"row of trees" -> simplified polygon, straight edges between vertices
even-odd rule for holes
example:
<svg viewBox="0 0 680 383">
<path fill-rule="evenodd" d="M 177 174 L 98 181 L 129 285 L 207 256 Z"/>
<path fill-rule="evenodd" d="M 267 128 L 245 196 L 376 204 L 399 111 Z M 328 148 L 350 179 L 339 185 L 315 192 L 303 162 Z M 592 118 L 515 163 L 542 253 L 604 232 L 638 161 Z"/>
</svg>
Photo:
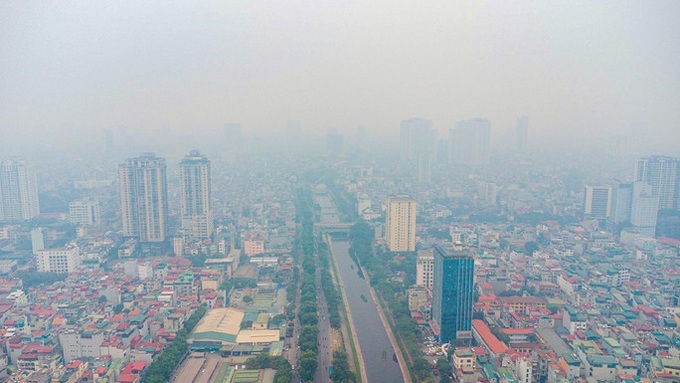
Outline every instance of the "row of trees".
<svg viewBox="0 0 680 383">
<path fill-rule="evenodd" d="M 341 323 L 339 312 L 339 306 L 341 298 L 336 286 L 332 281 L 330 267 L 330 259 L 328 246 L 324 241 L 319 241 L 317 246 L 318 250 L 318 255 L 321 272 L 321 283 L 326 300 L 329 312 L 329 318 L 331 327 L 335 329 L 340 329 Z"/>
<path fill-rule="evenodd" d="M 312 382 L 318 365 L 317 355 L 318 349 L 318 324 L 316 286 L 314 277 L 316 272 L 316 263 L 314 259 L 315 241 L 314 235 L 312 206 L 313 202 L 310 189 L 298 189 L 296 197 L 296 205 L 297 218 L 301 224 L 300 243 L 302 251 L 302 280 L 300 292 L 300 307 L 298 313 L 298 320 L 301 327 L 298 342 L 301 352 L 299 374 L 303 381 Z"/>
<path fill-rule="evenodd" d="M 183 329 L 178 332 L 174 341 L 169 346 L 165 347 L 161 353 L 153 362 L 146 371 L 142 380 L 143 383 L 161 383 L 170 381 L 172 374 L 175 369 L 181 362 L 188 349 L 188 345 L 186 341 L 187 335 L 193 330 L 205 313 L 207 308 L 203 303 L 184 323 Z"/>
</svg>

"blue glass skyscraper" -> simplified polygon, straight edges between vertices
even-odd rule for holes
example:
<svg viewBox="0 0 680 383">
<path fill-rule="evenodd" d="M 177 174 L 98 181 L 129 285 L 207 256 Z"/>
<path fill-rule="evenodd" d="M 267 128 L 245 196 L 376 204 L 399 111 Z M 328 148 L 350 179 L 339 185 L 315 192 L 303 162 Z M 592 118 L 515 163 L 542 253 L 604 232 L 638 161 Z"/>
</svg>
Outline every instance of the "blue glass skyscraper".
<svg viewBox="0 0 680 383">
<path fill-rule="evenodd" d="M 473 304 L 474 272 L 474 260 L 470 253 L 462 248 L 436 246 L 434 253 L 434 274 L 432 316 L 433 326 L 439 333 L 439 339 L 441 343 L 447 343 L 459 339 L 471 339 Z"/>
</svg>

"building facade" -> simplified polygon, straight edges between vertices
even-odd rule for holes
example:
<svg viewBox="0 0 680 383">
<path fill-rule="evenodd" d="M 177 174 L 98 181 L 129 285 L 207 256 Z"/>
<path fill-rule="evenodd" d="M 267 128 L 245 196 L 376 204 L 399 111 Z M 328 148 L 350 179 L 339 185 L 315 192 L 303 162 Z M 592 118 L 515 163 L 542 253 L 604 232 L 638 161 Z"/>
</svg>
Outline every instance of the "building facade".
<svg viewBox="0 0 680 383">
<path fill-rule="evenodd" d="M 391 252 L 398 252 L 415 251 L 416 241 L 416 201 L 407 195 L 393 196 L 388 198 L 387 204 L 385 239 Z"/>
<path fill-rule="evenodd" d="M 180 177 L 180 194 L 181 224 L 184 237 L 201 240 L 206 239 L 211 237 L 214 228 L 212 206 L 211 172 L 210 161 L 198 151 L 191 151 L 180 163 L 179 175 Z"/>
<path fill-rule="evenodd" d="M 434 262 L 434 250 L 430 249 L 431 250 L 420 250 L 417 252 L 416 267 L 416 285 L 428 288 L 428 289 L 432 290 L 433 286 Z"/>
<path fill-rule="evenodd" d="M 79 248 L 76 246 L 71 245 L 61 248 L 49 249 L 41 250 L 36 252 L 36 260 L 38 272 L 65 273 L 69 273 L 74 272 L 77 267 L 81 265 L 81 258 Z"/>
<path fill-rule="evenodd" d="M 589 218 L 600 219 L 606 219 L 611 216 L 612 204 L 612 186 L 594 186 L 586 185 L 584 193 L 584 215 Z"/>
<path fill-rule="evenodd" d="M 441 343 L 447 343 L 456 340 L 462 340 L 471 338 L 473 309 L 474 271 L 474 260 L 470 253 L 460 246 L 454 247 L 435 246 L 434 255 L 434 277 L 433 290 L 432 321 L 435 327 L 435 332 L 439 332 L 439 339 Z"/>
<path fill-rule="evenodd" d="M 87 225 L 91 226 L 97 224 L 100 220 L 100 205 L 98 199 L 92 198 L 86 198 L 73 201 L 69 204 L 69 219 L 73 224 L 80 225 Z"/>
<path fill-rule="evenodd" d="M 659 197 L 654 195 L 652 186 L 644 182 L 634 182 L 633 187 L 630 223 L 642 234 L 651 237 L 655 236 L 657 216 L 659 203 Z"/>
<path fill-rule="evenodd" d="M 32 219 L 40 214 L 39 200 L 38 195 L 37 180 L 34 168 L 30 163 L 22 160 L 5 160 L 0 163 L 0 221 L 20 221 Z"/>
<path fill-rule="evenodd" d="M 156 157 L 153 153 L 144 153 L 140 157 L 128 159 L 126 163 L 119 165 L 119 184 L 121 203 L 121 212 L 123 235 L 129 237 L 135 237 L 144 243 L 165 242 L 168 236 L 168 208 L 166 170 L 166 164 L 165 159 Z"/>
</svg>

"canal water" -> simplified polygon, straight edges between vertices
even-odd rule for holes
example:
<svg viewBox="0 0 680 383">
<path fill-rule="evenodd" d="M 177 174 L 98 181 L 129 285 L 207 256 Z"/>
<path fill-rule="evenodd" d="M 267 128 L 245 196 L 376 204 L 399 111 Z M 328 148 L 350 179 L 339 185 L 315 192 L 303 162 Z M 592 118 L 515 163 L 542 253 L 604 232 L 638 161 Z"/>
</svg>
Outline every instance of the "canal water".
<svg viewBox="0 0 680 383">
<path fill-rule="evenodd" d="M 345 240 L 332 240 L 331 247 L 342 281 L 342 287 L 347 295 L 351 313 L 365 364 L 366 372 L 369 383 L 398 383 L 404 381 L 400 368 L 394 356 L 394 351 L 379 316 L 376 305 L 369 290 L 368 281 L 359 276 L 357 267 L 349 255 L 349 242 Z"/>
</svg>

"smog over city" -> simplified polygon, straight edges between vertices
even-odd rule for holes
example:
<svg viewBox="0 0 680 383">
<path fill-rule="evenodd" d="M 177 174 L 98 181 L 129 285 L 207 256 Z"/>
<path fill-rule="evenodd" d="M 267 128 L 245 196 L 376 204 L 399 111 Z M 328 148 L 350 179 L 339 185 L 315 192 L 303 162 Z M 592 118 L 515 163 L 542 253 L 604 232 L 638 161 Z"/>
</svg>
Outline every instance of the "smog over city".
<svg viewBox="0 0 680 383">
<path fill-rule="evenodd" d="M 194 383 L 461 382 L 679 382 L 680 361 L 680 1 L 334 1 L 91 1 L 49 2 L 29 1 L 0 3 L 0 382 Z"/>
</svg>

